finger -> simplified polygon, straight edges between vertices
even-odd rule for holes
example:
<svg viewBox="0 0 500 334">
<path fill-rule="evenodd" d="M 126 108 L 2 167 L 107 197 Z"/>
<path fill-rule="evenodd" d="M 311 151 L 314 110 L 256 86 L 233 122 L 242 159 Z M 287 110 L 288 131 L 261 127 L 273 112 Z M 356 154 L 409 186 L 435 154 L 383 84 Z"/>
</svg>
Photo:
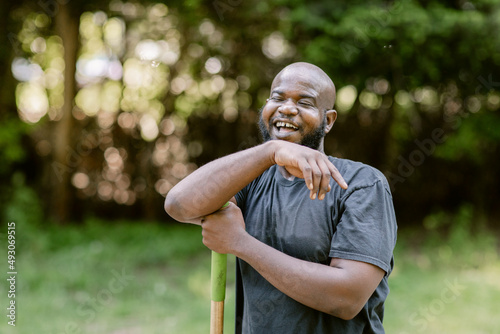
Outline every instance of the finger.
<svg viewBox="0 0 500 334">
<path fill-rule="evenodd" d="M 329 161 L 328 160 L 328 165 L 330 170 L 331 176 L 339 185 L 341 188 L 346 189 L 348 188 L 348 186 L 344 179 L 336 167 Z"/>
<path fill-rule="evenodd" d="M 310 191 L 309 197 L 313 200 L 316 198 L 317 193 L 321 176 L 320 174 L 321 172 L 313 160 L 308 160 L 303 162 L 299 162 L 299 167 L 303 175 L 303 177 L 307 187 Z"/>
<path fill-rule="evenodd" d="M 322 170 L 318 164 L 318 162 L 314 160 L 310 160 L 309 165 L 311 166 L 312 178 L 313 186 L 311 190 L 310 188 L 310 197 L 312 200 L 316 199 L 317 195 L 320 190 L 323 181 L 322 180 L 330 177 L 328 169 L 326 169 L 327 174 L 329 175 L 324 175 Z"/>
<path fill-rule="evenodd" d="M 314 200 L 320 195 L 324 193 L 328 188 L 328 184 L 330 181 L 330 170 L 322 160 L 310 159 L 309 164 L 311 168 L 312 178 L 312 189 L 310 189 L 310 193 L 309 197 Z"/>
<path fill-rule="evenodd" d="M 319 161 L 321 162 L 318 162 L 318 166 L 320 169 L 322 173 L 322 177 L 321 182 L 319 187 L 318 198 L 319 200 L 323 200 L 325 197 L 326 193 L 330 191 L 331 190 L 330 181 L 331 177 L 331 173 L 329 168 L 327 164 L 323 161 Z"/>
<path fill-rule="evenodd" d="M 312 191 L 314 187 L 312 172 L 312 171 L 311 167 L 307 161 L 302 161 L 298 163 L 298 166 L 301 171 L 303 175 L 304 180 L 308 189 Z"/>
<path fill-rule="evenodd" d="M 202 225 L 202 232 L 201 230 L 202 239 L 202 243 L 206 246 L 208 247 L 207 233 L 204 227 Z"/>
</svg>

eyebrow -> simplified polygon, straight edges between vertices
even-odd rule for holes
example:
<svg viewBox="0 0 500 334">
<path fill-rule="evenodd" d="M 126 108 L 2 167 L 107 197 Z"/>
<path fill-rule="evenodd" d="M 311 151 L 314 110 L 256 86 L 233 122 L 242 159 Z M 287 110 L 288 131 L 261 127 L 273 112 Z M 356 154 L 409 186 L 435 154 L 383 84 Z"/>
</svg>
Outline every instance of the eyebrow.
<svg viewBox="0 0 500 334">
<path fill-rule="evenodd" d="M 316 100 L 316 97 L 308 94 L 299 94 L 299 97 L 304 98 L 310 98 L 314 100 Z M 284 92 L 280 90 L 276 90 L 276 89 L 271 92 L 271 95 L 275 94 L 275 93 L 279 95 L 283 95 L 284 93 Z"/>
<path fill-rule="evenodd" d="M 310 98 L 314 100 L 315 100 L 317 99 L 313 96 L 306 94 L 300 94 L 298 95 L 302 98 Z"/>
</svg>

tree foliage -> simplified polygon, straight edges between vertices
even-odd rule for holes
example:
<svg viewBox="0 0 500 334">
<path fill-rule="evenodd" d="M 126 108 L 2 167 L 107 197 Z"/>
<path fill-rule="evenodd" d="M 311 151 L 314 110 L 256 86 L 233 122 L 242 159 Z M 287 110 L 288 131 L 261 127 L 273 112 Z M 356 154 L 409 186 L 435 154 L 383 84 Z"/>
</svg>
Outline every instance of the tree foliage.
<svg viewBox="0 0 500 334">
<path fill-rule="evenodd" d="M 9 26 L 18 30 L 8 33 L 13 52 L 1 56 L 11 63 L 12 73 L 18 82 L 15 91 L 19 120 L 14 126 L 0 125 L 0 147 L 21 129 L 29 129 L 29 144 L 16 140 L 3 153 L 3 157 L 41 163 L 36 173 L 23 166 L 25 173 L 34 175 L 32 185 L 41 191 L 58 195 L 58 186 L 65 184 L 75 201 L 63 206 L 68 218 L 75 219 L 84 213 L 162 217 L 162 196 L 177 182 L 198 166 L 225 154 L 256 145 L 260 141 L 255 124 L 274 75 L 285 65 L 294 61 L 309 61 L 323 68 L 333 79 L 337 87 L 338 120 L 326 143 L 327 153 L 368 163 L 382 170 L 390 181 L 399 215 L 404 223 L 415 221 L 435 210 L 457 208 L 464 202 L 471 203 L 484 212 L 492 212 L 499 196 L 498 155 L 500 138 L 499 49 L 500 2 L 491 0 L 471 2 L 459 1 L 320 1 L 312 3 L 302 0 L 244 1 L 128 2 L 86 2 L 73 0 L 68 19 L 77 22 L 79 41 L 72 46 L 61 37 L 65 24 L 56 20 L 62 8 L 57 1 L 36 3 L 28 1 L 17 7 L 6 8 Z M 69 99 L 71 122 L 61 126 L 69 79 L 64 77 L 64 54 L 71 49 L 78 53 L 74 73 L 76 89 Z M 64 144 L 52 134 L 56 128 L 69 134 Z M 13 120 L 16 112 L 11 108 L 3 116 Z M 55 216 L 54 207 L 47 206 L 48 215 Z M 2 92 L 13 92 L 12 87 L 2 86 Z M 56 145 L 62 146 L 56 159 Z M 19 147 L 35 154 L 23 154 Z"/>
</svg>

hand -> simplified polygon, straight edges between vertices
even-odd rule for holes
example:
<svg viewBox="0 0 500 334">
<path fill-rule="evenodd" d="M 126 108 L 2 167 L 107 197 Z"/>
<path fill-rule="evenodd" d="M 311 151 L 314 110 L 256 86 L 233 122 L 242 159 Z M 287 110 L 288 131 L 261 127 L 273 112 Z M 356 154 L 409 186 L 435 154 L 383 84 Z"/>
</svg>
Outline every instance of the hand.
<svg viewBox="0 0 500 334">
<path fill-rule="evenodd" d="M 310 192 L 310 198 L 314 200 L 316 197 L 320 200 L 324 199 L 326 193 L 332 189 L 329 183 L 332 177 L 344 190 L 348 187 L 345 181 L 335 166 L 330 162 L 325 154 L 319 151 L 300 145 L 284 141 L 276 141 L 277 147 L 274 152 L 274 162 L 280 166 L 282 166 L 291 174 L 296 177 L 303 178 Z"/>
<path fill-rule="evenodd" d="M 202 218 L 201 222 L 202 230 L 203 242 L 205 246 L 214 251 L 225 254 L 226 253 L 234 254 L 235 251 L 240 242 L 245 236 L 249 236 L 245 230 L 245 225 L 241 211 L 234 203 L 230 202 L 228 206 L 219 210 L 214 213 Z"/>
</svg>

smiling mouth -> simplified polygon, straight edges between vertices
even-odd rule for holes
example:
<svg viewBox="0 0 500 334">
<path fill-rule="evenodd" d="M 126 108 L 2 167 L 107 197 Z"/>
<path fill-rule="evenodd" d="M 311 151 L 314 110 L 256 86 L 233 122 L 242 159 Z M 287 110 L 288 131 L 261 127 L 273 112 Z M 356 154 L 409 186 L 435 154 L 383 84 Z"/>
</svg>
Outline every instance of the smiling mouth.
<svg viewBox="0 0 500 334">
<path fill-rule="evenodd" d="M 298 130 L 299 128 L 293 124 L 287 122 L 281 121 L 279 121 L 274 124 L 274 125 L 278 130 L 280 132 L 290 132 Z"/>
</svg>

